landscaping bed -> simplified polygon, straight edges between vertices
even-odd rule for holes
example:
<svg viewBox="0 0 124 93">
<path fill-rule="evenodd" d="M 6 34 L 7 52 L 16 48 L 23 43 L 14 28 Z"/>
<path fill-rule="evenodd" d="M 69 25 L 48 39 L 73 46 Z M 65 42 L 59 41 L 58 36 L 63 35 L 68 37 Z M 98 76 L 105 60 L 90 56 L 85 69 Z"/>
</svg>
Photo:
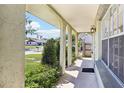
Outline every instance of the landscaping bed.
<svg viewBox="0 0 124 93">
<path fill-rule="evenodd" d="M 55 86 L 57 83 L 61 74 L 61 70 L 57 67 L 53 67 L 49 65 L 45 64 L 43 64 L 40 62 L 41 63 L 36 62 L 41 60 L 41 56 L 43 55 L 39 54 L 28 54 L 30 55 L 26 55 L 26 56 L 25 60 L 26 58 L 25 71 L 25 87 L 30 88 L 48 88 L 55 87 Z M 35 61 L 31 59 L 31 58 L 35 59 Z"/>
</svg>

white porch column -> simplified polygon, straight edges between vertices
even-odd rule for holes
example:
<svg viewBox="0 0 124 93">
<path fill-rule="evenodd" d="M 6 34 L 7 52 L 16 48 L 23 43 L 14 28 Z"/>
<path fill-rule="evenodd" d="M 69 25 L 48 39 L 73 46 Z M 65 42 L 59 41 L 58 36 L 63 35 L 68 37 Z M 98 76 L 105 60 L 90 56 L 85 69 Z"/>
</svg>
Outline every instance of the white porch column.
<svg viewBox="0 0 124 93">
<path fill-rule="evenodd" d="M 101 42 L 101 22 L 100 21 L 96 21 L 96 27 L 95 40 L 96 42 L 95 43 L 96 49 L 95 47 L 95 52 L 96 58 L 94 59 L 98 60 L 101 59 L 101 53 L 102 49 Z"/>
<path fill-rule="evenodd" d="M 25 5 L 0 5 L 0 86 L 1 88 L 6 87 L 16 88 L 16 87 L 20 88 L 24 87 L 24 71 L 25 53 L 24 47 L 25 33 Z"/>
<path fill-rule="evenodd" d="M 76 31 L 75 38 L 75 56 L 78 57 L 78 33 Z"/>
<path fill-rule="evenodd" d="M 64 74 L 65 70 L 66 54 L 66 25 L 62 20 L 60 26 L 61 26 L 60 35 L 60 65 L 62 68 L 62 74 Z"/>
<path fill-rule="evenodd" d="M 68 68 L 72 63 L 72 30 L 68 25 L 68 62 L 67 60 L 68 64 Z"/>
</svg>

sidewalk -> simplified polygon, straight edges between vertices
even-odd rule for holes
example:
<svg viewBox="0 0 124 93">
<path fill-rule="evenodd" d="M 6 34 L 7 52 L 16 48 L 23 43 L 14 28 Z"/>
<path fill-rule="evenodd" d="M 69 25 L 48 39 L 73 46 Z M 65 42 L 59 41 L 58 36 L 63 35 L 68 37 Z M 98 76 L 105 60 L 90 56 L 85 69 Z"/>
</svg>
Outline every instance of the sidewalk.
<svg viewBox="0 0 124 93">
<path fill-rule="evenodd" d="M 41 54 L 41 52 L 29 51 L 25 51 L 25 55 L 32 54 Z"/>
<path fill-rule="evenodd" d="M 90 73 L 82 72 L 82 68 L 87 67 L 93 67 L 93 63 L 91 59 L 87 58 L 82 60 L 80 59 L 76 60 L 75 65 L 66 69 L 65 73 L 61 78 L 58 85 L 57 84 L 57 88 L 98 88 L 98 86 L 95 73 Z"/>
</svg>

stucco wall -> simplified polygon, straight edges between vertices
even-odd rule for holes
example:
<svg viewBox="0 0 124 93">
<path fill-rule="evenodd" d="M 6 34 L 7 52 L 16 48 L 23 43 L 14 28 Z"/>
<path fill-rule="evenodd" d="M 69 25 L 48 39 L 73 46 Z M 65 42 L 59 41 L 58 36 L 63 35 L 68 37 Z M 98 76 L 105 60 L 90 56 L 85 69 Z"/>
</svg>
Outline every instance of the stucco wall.
<svg viewBox="0 0 124 93">
<path fill-rule="evenodd" d="M 24 87 L 24 54 L 24 41 L 25 37 L 24 33 L 25 27 L 25 9 L 25 5 L 0 5 L 0 87 Z"/>
</svg>

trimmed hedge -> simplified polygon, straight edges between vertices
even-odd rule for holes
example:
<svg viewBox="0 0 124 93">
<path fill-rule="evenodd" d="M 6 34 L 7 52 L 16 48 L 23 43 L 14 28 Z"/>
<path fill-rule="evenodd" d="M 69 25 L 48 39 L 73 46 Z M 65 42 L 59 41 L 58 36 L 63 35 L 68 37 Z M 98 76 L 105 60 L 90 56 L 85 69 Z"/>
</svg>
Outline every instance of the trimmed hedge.
<svg viewBox="0 0 124 93">
<path fill-rule="evenodd" d="M 57 60 L 56 51 L 56 47 L 55 40 L 53 39 L 49 39 L 44 47 L 43 55 L 42 62 L 43 63 L 48 64 L 54 66 L 57 64 Z"/>
</svg>

